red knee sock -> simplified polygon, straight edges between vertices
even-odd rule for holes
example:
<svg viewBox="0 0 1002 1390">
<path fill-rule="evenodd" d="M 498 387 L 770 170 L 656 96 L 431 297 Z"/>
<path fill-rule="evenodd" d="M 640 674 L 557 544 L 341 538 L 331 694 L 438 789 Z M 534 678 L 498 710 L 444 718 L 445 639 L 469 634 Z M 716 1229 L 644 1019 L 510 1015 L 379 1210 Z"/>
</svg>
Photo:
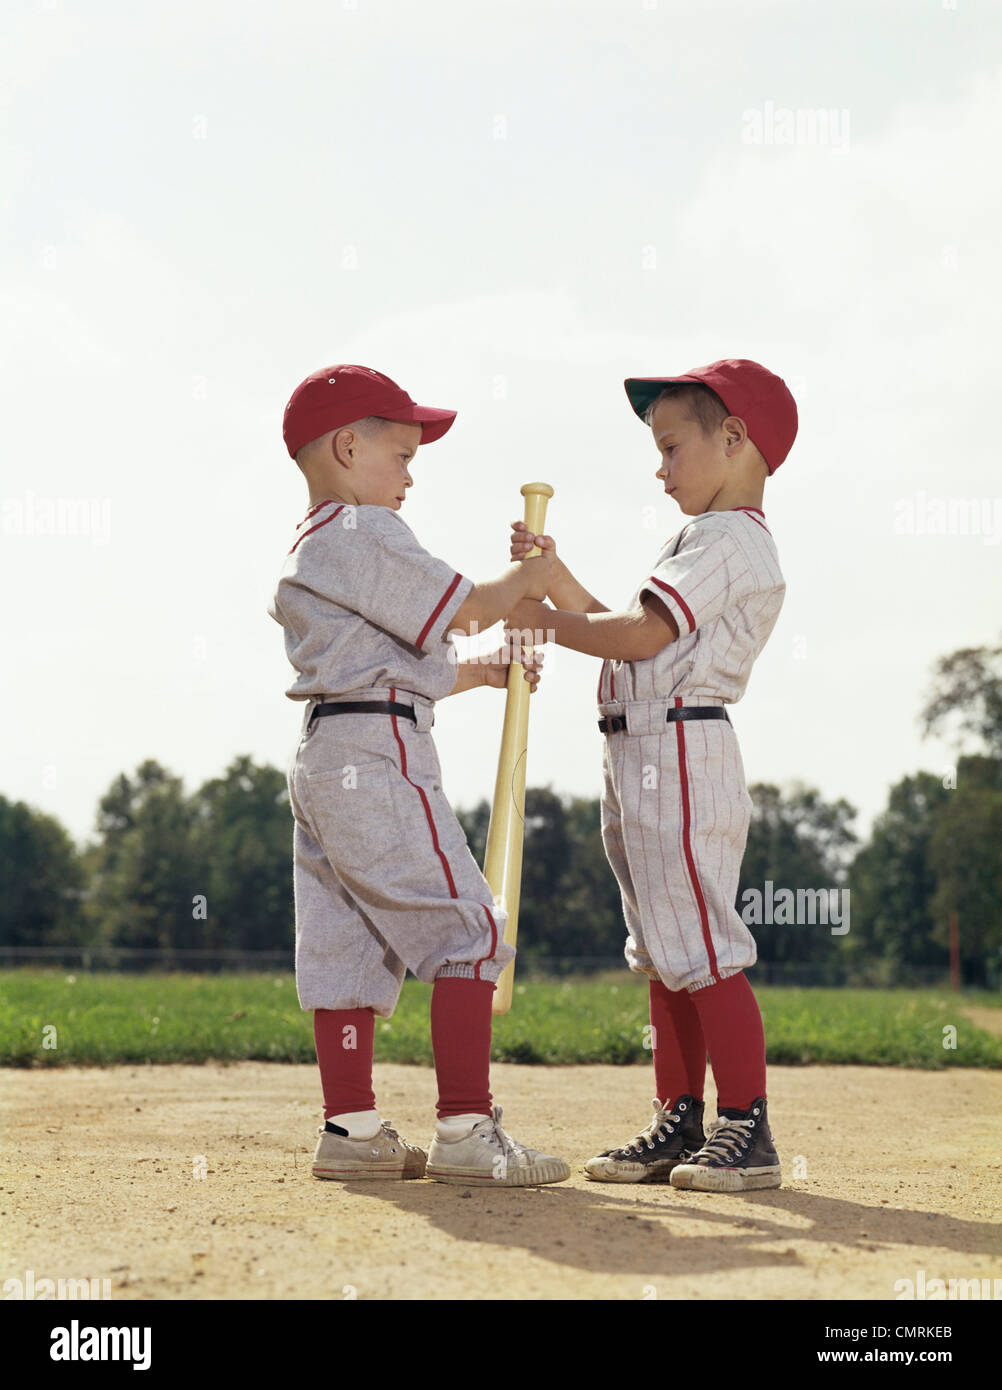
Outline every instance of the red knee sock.
<svg viewBox="0 0 1002 1390">
<path fill-rule="evenodd" d="M 718 1109 L 748 1110 L 756 1098 L 766 1096 L 766 1060 L 764 1031 L 760 1010 L 751 987 L 742 971 L 715 984 L 693 992 L 690 996 L 696 1008 L 706 1041 L 718 1094 Z"/>
<path fill-rule="evenodd" d="M 658 1099 L 665 1105 L 686 1093 L 699 1101 L 703 1098 L 707 1050 L 699 1015 L 687 990 L 671 991 L 659 980 L 650 980 L 649 1003 L 654 1067 Z"/>
<path fill-rule="evenodd" d="M 314 1011 L 314 1036 L 324 1098 L 324 1117 L 376 1109 L 372 1083 L 374 1027 L 374 1014 L 371 1008 L 335 1011 L 319 1009 Z"/>
<path fill-rule="evenodd" d="M 439 1093 L 437 1114 L 440 1119 L 452 1115 L 479 1113 L 489 1116 L 492 1112 L 489 1074 L 494 982 L 457 977 L 436 978 L 433 988 L 431 1006 L 431 1035 Z"/>
</svg>

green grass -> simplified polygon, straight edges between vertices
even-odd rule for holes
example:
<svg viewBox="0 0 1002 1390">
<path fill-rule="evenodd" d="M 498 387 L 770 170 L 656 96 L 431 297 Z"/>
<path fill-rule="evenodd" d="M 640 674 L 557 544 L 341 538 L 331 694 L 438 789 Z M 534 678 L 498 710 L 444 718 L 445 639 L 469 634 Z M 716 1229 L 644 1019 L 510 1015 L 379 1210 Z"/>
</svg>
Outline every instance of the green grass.
<svg viewBox="0 0 1002 1390">
<path fill-rule="evenodd" d="M 256 1060 L 313 1063 L 312 1016 L 301 1011 L 290 975 L 125 975 L 22 969 L 0 971 L 0 1066 L 44 1066 Z M 947 1066 L 1002 1068 L 1002 1041 L 966 1022 L 962 1013 L 964 1002 L 997 1004 L 999 997 L 981 992 L 957 997 L 945 991 L 893 991 L 763 988 L 756 991 L 765 1019 L 769 1062 L 776 1064 L 871 1064 L 936 1069 Z M 625 972 L 586 980 L 517 982 L 512 1012 L 494 1023 L 493 1058 L 498 1061 L 559 1065 L 586 1063 L 626 1064 L 646 1061 L 646 982 Z M 377 1060 L 431 1065 L 428 1019 L 430 987 L 409 979 L 392 1019 L 376 1019 Z M 944 1047 L 944 1028 L 957 1027 L 956 1048 Z"/>
<path fill-rule="evenodd" d="M 994 991 L 972 989 L 964 993 L 963 998 L 972 1005 L 993 1007 L 1002 1010 L 1002 990 Z"/>
</svg>

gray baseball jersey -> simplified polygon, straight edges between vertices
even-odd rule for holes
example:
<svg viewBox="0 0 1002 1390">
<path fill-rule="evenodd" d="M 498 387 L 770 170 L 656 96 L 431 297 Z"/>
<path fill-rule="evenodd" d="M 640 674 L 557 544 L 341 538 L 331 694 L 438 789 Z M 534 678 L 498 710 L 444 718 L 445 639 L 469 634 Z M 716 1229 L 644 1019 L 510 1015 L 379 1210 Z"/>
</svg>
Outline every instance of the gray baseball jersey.
<svg viewBox="0 0 1002 1390">
<path fill-rule="evenodd" d="M 395 686 L 433 700 L 449 695 L 457 679 L 454 648 L 444 640 L 451 621 L 474 584 L 421 547 L 409 525 L 391 509 L 378 506 L 352 506 L 328 500 L 312 508 L 300 524 L 268 612 L 285 628 L 286 652 L 298 676 L 286 693 L 292 700 L 310 700 L 326 695 L 349 698 L 352 694 Z"/>
<path fill-rule="evenodd" d="M 666 545 L 631 600 L 635 607 L 646 592 L 656 595 L 674 617 L 680 636 L 650 660 L 603 663 L 599 681 L 599 711 L 626 718 L 626 730 L 606 735 L 603 762 L 602 832 L 607 854 L 620 885 L 628 934 L 626 955 L 631 968 L 662 980 L 671 990 L 704 988 L 756 962 L 756 943 L 734 907 L 751 810 L 738 743 L 730 722 L 718 719 L 667 723 L 669 708 L 730 705 L 742 697 L 753 665 L 776 623 L 786 591 L 774 542 L 759 508 L 742 508 L 695 517 Z"/>
<path fill-rule="evenodd" d="M 515 952 L 503 942 L 505 920 L 469 850 L 464 833 L 442 791 L 440 766 L 432 737 L 435 699 L 452 692 L 457 674 L 454 648 L 445 634 L 473 583 L 423 549 L 406 523 L 388 507 L 352 507 L 329 500 L 310 510 L 297 532 L 268 612 L 285 627 L 286 649 L 297 674 L 288 698 L 307 701 L 299 743 L 287 769 L 293 824 L 297 988 L 303 1009 L 372 1007 L 380 1017 L 392 1015 L 407 968 L 425 982 L 449 975 L 496 980 Z M 362 712 L 310 719 L 316 703 L 387 701 L 407 704 L 415 717 Z"/>
</svg>

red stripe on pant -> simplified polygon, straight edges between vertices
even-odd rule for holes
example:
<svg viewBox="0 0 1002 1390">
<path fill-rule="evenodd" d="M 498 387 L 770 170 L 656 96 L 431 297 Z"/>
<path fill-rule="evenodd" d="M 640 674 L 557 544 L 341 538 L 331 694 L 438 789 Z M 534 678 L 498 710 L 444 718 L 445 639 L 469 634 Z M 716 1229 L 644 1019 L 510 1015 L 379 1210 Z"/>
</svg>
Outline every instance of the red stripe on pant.
<svg viewBox="0 0 1002 1390">
<path fill-rule="evenodd" d="M 480 972 L 480 967 L 484 962 L 493 958 L 496 952 L 498 943 L 498 934 L 497 925 L 493 915 L 488 907 L 484 904 L 484 910 L 490 923 L 491 935 L 491 943 L 489 952 L 475 963 L 475 979 L 479 981 L 481 979 Z"/>
<path fill-rule="evenodd" d="M 442 864 L 450 895 L 454 899 L 459 896 L 447 857 L 441 849 L 430 806 L 424 789 L 412 782 L 407 773 L 406 750 L 400 735 L 396 715 L 391 715 L 391 723 L 400 754 L 402 775 L 420 796 L 431 834 L 434 849 Z M 489 920 L 491 932 L 491 945 L 489 953 L 475 963 L 475 979 L 480 980 L 480 968 L 484 961 L 493 958 L 497 950 L 498 938 L 497 925 L 489 908 L 484 904 L 484 910 Z M 390 688 L 390 700 L 396 700 L 396 689 Z"/>
<path fill-rule="evenodd" d="M 710 973 L 716 977 L 718 968 L 710 930 L 706 902 L 696 869 L 691 841 L 691 814 L 684 728 L 684 722 L 680 720 L 675 723 L 680 776 L 683 819 L 683 851 L 698 909 L 703 938 L 708 956 Z M 675 708 L 681 708 L 683 703 L 681 697 L 675 697 Z"/>
<path fill-rule="evenodd" d="M 436 829 L 428 800 L 423 788 L 412 782 L 407 773 L 406 751 L 399 731 L 396 714 L 390 716 L 393 730 L 401 758 L 401 770 L 405 779 L 420 796 L 431 834 L 434 849 L 442 864 L 451 897 L 456 898 L 458 895 L 450 866 L 440 846 Z M 390 701 L 396 701 L 396 689 L 390 688 Z"/>
</svg>

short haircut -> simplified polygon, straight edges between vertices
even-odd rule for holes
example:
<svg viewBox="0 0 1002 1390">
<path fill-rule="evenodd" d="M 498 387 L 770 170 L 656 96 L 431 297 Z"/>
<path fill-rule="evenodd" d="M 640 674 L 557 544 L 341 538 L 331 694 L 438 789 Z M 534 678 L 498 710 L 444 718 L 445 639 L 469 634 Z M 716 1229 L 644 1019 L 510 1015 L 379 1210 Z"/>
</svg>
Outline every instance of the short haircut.
<svg viewBox="0 0 1002 1390">
<path fill-rule="evenodd" d="M 368 433 L 378 433 L 387 426 L 392 425 L 399 422 L 380 417 L 366 417 L 342 428 L 354 428 L 357 432 Z"/>
<path fill-rule="evenodd" d="M 652 423 L 653 415 L 658 403 L 667 400 L 677 400 L 687 407 L 690 417 L 696 420 L 704 435 L 710 435 L 732 414 L 717 393 L 707 386 L 699 383 L 679 382 L 666 385 L 644 413 L 644 421 L 649 427 Z"/>
<path fill-rule="evenodd" d="M 326 433 L 333 435 L 337 433 L 342 429 L 351 429 L 357 433 L 372 435 L 380 431 L 387 426 L 396 422 L 380 417 L 366 417 L 346 424 Z M 310 440 L 295 454 L 295 461 L 301 468 L 307 455 L 311 451 L 317 440 Z"/>
</svg>

